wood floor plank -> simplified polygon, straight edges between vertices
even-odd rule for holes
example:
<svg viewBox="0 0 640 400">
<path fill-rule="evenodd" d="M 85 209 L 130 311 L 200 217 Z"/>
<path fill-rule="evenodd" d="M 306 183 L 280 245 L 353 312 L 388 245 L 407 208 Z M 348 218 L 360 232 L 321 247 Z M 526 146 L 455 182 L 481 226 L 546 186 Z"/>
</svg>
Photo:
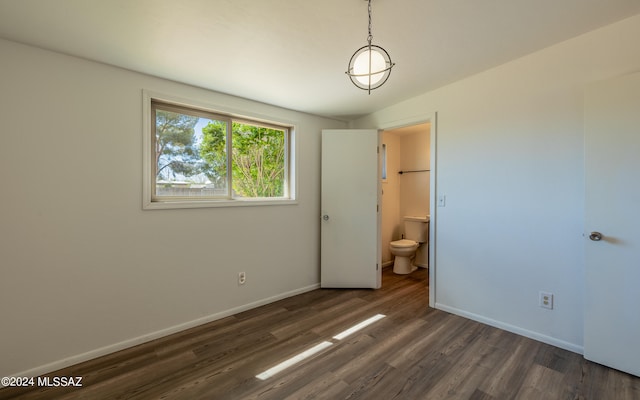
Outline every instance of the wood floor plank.
<svg viewBox="0 0 640 400">
<path fill-rule="evenodd" d="M 507 354 L 498 365 L 494 366 L 493 373 L 485 381 L 480 384 L 478 388 L 484 393 L 492 397 L 499 399 L 506 399 L 515 398 L 516 393 L 522 385 L 527 371 L 534 362 L 536 350 L 540 344 L 532 340 L 507 332 L 502 332 L 503 339 L 501 343 Z"/>
<path fill-rule="evenodd" d="M 483 331 L 479 332 L 475 340 L 466 345 L 464 350 L 459 356 L 455 362 L 455 366 L 446 374 L 425 394 L 427 398 L 432 399 L 463 398 L 470 398 L 481 384 L 491 376 L 494 367 L 504 359 L 505 355 L 496 345 L 496 339 L 500 336 L 498 332 L 485 326 Z M 482 336 L 486 332 L 489 336 Z"/>
<path fill-rule="evenodd" d="M 302 387 L 296 391 L 285 397 L 281 397 L 281 399 L 288 400 L 334 400 L 341 397 L 338 395 L 349 386 L 347 383 L 340 379 L 340 377 L 334 373 L 329 371 L 314 379 L 308 384 Z"/>
<path fill-rule="evenodd" d="M 520 389 L 514 398 L 525 400 L 529 400 L 546 399 L 550 400 L 561 399 L 563 395 L 562 385 L 563 379 L 563 374 L 559 372 L 544 366 L 535 363 L 529 370 Z"/>
<path fill-rule="evenodd" d="M 390 269 L 384 269 L 382 289 L 319 289 L 250 310 L 49 374 L 53 376 L 84 376 L 84 388 L 0 388 L 0 400 L 68 399 L 187 400 L 212 399 L 220 400 L 381 399 L 387 400 L 450 399 L 495 400 L 509 399 L 640 400 L 640 378 L 593 363 L 576 354 L 438 310 L 428 308 L 428 270 L 420 269 L 409 275 L 394 275 Z M 331 343 L 326 349 L 265 380 L 255 377 L 261 372 L 323 341 Z M 336 334 L 378 313 L 386 317 L 341 340 L 335 339 Z"/>
</svg>

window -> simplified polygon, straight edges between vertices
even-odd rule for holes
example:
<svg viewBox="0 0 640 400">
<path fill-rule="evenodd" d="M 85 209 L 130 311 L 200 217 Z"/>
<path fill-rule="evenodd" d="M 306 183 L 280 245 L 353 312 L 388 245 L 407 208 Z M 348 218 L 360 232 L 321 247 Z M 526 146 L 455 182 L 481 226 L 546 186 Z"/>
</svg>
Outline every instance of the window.
<svg viewBox="0 0 640 400">
<path fill-rule="evenodd" d="M 202 108 L 191 107 L 147 97 L 149 129 L 145 129 L 145 148 L 148 153 L 145 176 L 145 208 L 170 208 L 268 204 L 279 204 L 293 201 L 291 178 L 291 159 L 292 128 L 288 126 L 210 111 Z"/>
<path fill-rule="evenodd" d="M 387 181 L 387 149 L 386 144 L 382 144 L 382 154 L 381 156 L 382 160 L 381 165 L 382 163 L 381 169 L 382 169 L 381 173 L 381 177 L 383 181 Z"/>
</svg>

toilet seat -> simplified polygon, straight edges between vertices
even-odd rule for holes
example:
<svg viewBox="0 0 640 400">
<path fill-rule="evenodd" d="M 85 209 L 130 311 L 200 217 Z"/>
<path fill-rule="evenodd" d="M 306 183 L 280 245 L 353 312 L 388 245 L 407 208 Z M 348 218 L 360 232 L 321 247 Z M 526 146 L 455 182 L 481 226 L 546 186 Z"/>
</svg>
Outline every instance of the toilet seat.
<svg viewBox="0 0 640 400">
<path fill-rule="evenodd" d="M 414 241 L 406 239 L 403 239 L 399 240 L 390 242 L 390 245 L 397 248 L 408 248 L 413 247 L 418 243 Z"/>
</svg>

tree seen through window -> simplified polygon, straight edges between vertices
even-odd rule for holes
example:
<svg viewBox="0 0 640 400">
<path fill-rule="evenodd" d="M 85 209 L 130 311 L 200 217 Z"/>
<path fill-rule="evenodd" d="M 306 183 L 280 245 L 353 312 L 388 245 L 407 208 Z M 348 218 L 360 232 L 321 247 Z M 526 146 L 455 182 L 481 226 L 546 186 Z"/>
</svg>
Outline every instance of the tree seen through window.
<svg viewBox="0 0 640 400">
<path fill-rule="evenodd" d="M 285 196 L 286 172 L 286 151 L 288 130 L 284 128 L 270 127 L 250 123 L 196 116 L 162 109 L 156 105 L 155 114 L 156 196 L 167 197 L 182 197 L 187 196 L 265 198 L 281 197 Z M 228 124 L 231 124 L 231 149 L 230 160 L 227 159 Z M 232 195 L 228 193 L 227 167 L 230 162 L 231 168 Z"/>
</svg>

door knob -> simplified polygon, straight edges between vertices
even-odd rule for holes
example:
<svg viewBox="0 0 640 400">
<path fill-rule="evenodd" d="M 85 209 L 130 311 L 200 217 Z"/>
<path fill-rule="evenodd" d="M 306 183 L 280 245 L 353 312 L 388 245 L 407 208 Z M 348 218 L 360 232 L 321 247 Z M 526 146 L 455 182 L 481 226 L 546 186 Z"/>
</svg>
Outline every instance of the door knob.
<svg viewBox="0 0 640 400">
<path fill-rule="evenodd" d="M 325 214 L 322 218 L 323 218 L 323 220 L 327 221 L 329 220 L 329 216 Z"/>
<path fill-rule="evenodd" d="M 593 241 L 598 241 L 602 240 L 603 236 L 600 232 L 599 232 L 593 231 L 595 232 L 591 232 L 589 236 L 589 239 Z"/>
</svg>

